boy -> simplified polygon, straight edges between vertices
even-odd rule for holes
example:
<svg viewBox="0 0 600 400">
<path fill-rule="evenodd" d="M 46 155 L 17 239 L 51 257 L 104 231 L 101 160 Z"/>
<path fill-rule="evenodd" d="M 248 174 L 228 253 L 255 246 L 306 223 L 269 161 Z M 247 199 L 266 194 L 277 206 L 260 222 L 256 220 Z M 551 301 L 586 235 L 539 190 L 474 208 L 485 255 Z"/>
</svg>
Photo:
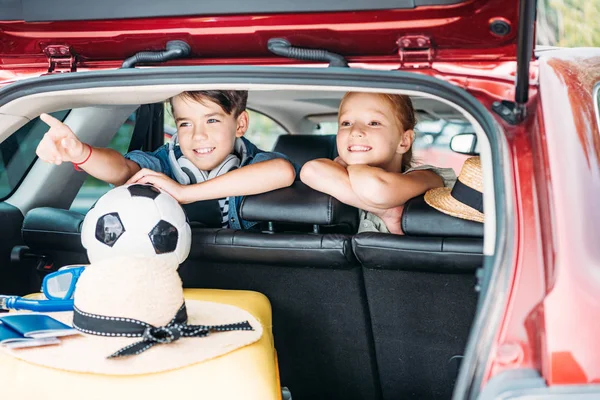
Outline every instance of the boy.
<svg viewBox="0 0 600 400">
<path fill-rule="evenodd" d="M 177 137 L 172 138 L 173 143 L 179 138 L 179 146 L 166 144 L 153 152 L 132 151 L 124 156 L 111 149 L 93 147 L 80 141 L 69 127 L 47 114 L 42 114 L 40 118 L 51 127 L 38 146 L 36 153 L 42 160 L 59 165 L 63 162 L 72 162 L 76 169 L 81 169 L 101 180 L 116 185 L 135 183 L 147 183 L 163 189 L 183 204 L 204 200 L 218 199 L 222 210 L 224 227 L 235 229 L 248 229 L 257 224 L 241 220 L 239 216 L 239 207 L 243 196 L 262 193 L 292 185 L 297 172 L 292 164 L 283 154 L 261 151 L 243 136 L 248 127 L 249 116 L 246 111 L 247 91 L 210 91 L 184 92 L 170 100 L 177 128 Z"/>
</svg>

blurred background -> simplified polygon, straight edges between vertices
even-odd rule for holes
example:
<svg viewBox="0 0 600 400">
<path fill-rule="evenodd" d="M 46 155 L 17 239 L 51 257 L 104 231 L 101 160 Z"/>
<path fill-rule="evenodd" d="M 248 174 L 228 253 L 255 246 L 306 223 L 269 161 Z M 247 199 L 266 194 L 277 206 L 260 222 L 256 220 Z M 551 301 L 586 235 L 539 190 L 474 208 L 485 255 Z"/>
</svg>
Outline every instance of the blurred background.
<svg viewBox="0 0 600 400">
<path fill-rule="evenodd" d="M 600 14 L 600 0 L 538 0 L 537 31 L 537 45 L 568 47 L 600 47 L 600 26 L 599 22 Z"/>
</svg>

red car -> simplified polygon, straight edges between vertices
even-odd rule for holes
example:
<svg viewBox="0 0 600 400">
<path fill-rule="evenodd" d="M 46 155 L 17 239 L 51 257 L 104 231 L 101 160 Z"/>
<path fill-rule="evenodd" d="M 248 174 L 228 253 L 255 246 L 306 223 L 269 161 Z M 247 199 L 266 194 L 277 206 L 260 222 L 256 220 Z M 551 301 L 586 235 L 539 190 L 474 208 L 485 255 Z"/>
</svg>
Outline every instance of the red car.
<svg viewBox="0 0 600 400">
<path fill-rule="evenodd" d="M 336 118 L 340 98 L 348 89 L 411 94 L 420 120 L 460 124 L 463 144 L 444 138 L 441 131 L 430 132 L 420 147 L 426 151 L 437 141 L 456 167 L 456 156 L 480 154 L 484 178 L 485 224 L 476 225 L 443 220 L 417 198 L 402 224 L 406 235 L 356 234 L 356 224 L 313 216 L 298 191 L 293 204 L 256 196 L 257 209 L 279 210 L 284 217 L 257 216 L 272 232 L 239 232 L 195 226 L 191 256 L 179 269 L 185 287 L 252 290 L 266 294 L 273 308 L 273 330 L 281 384 L 294 399 L 517 399 L 600 398 L 600 279 L 599 212 L 594 204 L 600 197 L 600 150 L 599 113 L 600 49 L 534 49 L 535 0 L 470 0 L 360 1 L 244 2 L 129 2 L 106 0 L 101 3 L 11 1 L 0 14 L 0 293 L 21 295 L 39 290 L 39 277 L 59 266 L 87 260 L 77 235 L 82 214 L 107 188 L 64 165 L 55 167 L 36 160 L 35 149 L 47 127 L 37 119 L 42 112 L 52 112 L 89 143 L 120 149 L 154 149 L 164 143 L 168 113 L 163 105 L 168 98 L 184 90 L 225 87 L 251 90 L 247 106 L 269 122 L 251 133 L 299 163 L 310 159 L 335 156 L 335 136 L 322 130 Z M 433 152 L 426 163 L 443 164 Z"/>
</svg>

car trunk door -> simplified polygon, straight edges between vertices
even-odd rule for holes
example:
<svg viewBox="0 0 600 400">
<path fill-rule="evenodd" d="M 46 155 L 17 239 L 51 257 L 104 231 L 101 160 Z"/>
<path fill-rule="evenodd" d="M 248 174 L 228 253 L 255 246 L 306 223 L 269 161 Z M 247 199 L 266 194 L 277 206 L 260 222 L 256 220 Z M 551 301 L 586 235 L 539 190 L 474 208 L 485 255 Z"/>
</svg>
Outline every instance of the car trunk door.
<svg viewBox="0 0 600 400">
<path fill-rule="evenodd" d="M 168 40 L 185 40 L 192 48 L 188 60 L 175 62 L 193 64 L 251 63 L 255 64 L 293 62 L 273 55 L 266 47 L 270 38 L 285 38 L 295 47 L 322 49 L 339 54 L 350 61 L 375 63 L 401 59 L 401 68 L 414 68 L 413 61 L 443 62 L 516 60 L 518 33 L 518 0 L 372 0 L 368 5 L 361 0 L 304 0 L 300 2 L 273 2 L 265 0 L 198 2 L 177 0 L 158 2 L 107 0 L 92 3 L 75 0 L 12 0 L 0 15 L 0 64 L 3 69 L 37 68 L 46 71 L 53 55 L 48 53 L 49 46 L 59 46 L 53 57 L 73 57 L 77 68 L 104 68 L 118 65 L 127 58 L 141 51 L 162 50 Z"/>
</svg>

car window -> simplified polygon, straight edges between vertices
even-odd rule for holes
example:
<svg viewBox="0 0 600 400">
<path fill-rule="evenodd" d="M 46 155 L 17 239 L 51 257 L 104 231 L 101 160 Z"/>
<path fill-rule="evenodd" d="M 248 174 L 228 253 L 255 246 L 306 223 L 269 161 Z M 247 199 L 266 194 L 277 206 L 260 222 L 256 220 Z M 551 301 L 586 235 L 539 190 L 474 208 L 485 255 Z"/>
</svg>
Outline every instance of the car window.
<svg viewBox="0 0 600 400">
<path fill-rule="evenodd" d="M 251 110 L 247 110 L 249 115 L 249 127 L 244 137 L 262 150 L 268 151 L 272 150 L 278 137 L 288 133 L 281 125 L 271 118 L 261 113 Z M 169 102 L 165 102 L 164 124 L 165 138 L 165 143 L 169 141 L 171 136 L 176 132 L 176 126 Z"/>
<path fill-rule="evenodd" d="M 0 144 L 0 200 L 4 200 L 13 193 L 37 158 L 36 153 L 36 149 L 43 136 L 48 130 L 48 125 L 43 122 L 39 118 L 35 118 L 23 126 Z M 52 113 L 50 114 L 63 122 L 70 110 L 65 110 Z"/>
<path fill-rule="evenodd" d="M 80 189 L 71 206 L 70 210 L 84 214 L 88 211 L 98 198 L 110 190 L 112 186 L 89 175 Z M 122 154 L 126 154 L 132 136 L 135 124 L 135 111 L 128 118 L 120 127 L 117 132 L 113 137 L 108 147 L 117 151 Z"/>
<path fill-rule="evenodd" d="M 271 118 L 261 113 L 252 110 L 248 110 L 250 117 L 249 127 L 244 136 L 259 148 L 266 151 L 270 151 L 273 150 L 275 143 L 280 135 L 286 135 L 288 133 L 281 125 Z"/>
<path fill-rule="evenodd" d="M 337 135 L 338 125 L 337 121 L 322 121 L 317 123 L 316 127 L 313 131 L 313 134 L 320 135 Z"/>
<path fill-rule="evenodd" d="M 450 140 L 457 134 L 461 133 L 472 132 L 472 126 L 468 123 L 461 121 L 434 120 L 418 122 L 415 128 L 415 140 L 413 146 L 413 160 L 419 164 L 426 164 L 444 168 L 452 168 L 458 177 L 464 161 L 470 156 L 454 152 L 450 147 Z"/>
</svg>

